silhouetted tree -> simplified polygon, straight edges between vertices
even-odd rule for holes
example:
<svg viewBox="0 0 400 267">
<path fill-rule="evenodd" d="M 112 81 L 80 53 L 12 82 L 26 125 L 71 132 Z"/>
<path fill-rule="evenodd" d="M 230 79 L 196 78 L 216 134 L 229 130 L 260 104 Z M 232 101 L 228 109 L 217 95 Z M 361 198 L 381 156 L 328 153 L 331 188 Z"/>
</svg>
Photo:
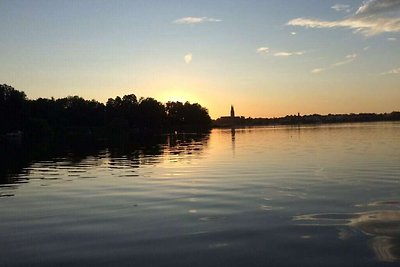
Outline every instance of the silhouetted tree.
<svg viewBox="0 0 400 267">
<path fill-rule="evenodd" d="M 89 101 L 82 98 L 78 96 L 71 96 L 56 100 L 57 105 L 61 107 L 69 127 L 78 127 L 76 126 L 85 127 L 97 127 L 103 125 L 104 121 L 104 112 L 105 108 L 104 105 L 94 100 Z"/>
<path fill-rule="evenodd" d="M 8 85 L 4 84 L 0 86 L 0 133 L 4 133 L 21 130 L 23 129 L 27 121 L 28 109 L 26 96 L 24 92 L 18 91 Z"/>
<path fill-rule="evenodd" d="M 211 119 L 209 115 L 207 110 L 197 103 L 191 104 L 188 102 L 183 103 L 179 102 L 167 102 L 166 107 L 167 117 L 169 125 L 173 128 L 194 128 L 199 127 L 203 128 L 210 127 L 211 123 Z"/>
<path fill-rule="evenodd" d="M 184 107 L 183 103 L 179 102 L 167 102 L 166 105 L 166 110 L 168 118 L 168 121 L 170 125 L 182 125 L 184 122 L 185 118 L 184 111 Z"/>
<path fill-rule="evenodd" d="M 164 126 L 166 118 L 166 113 L 164 105 L 156 100 L 152 98 L 141 98 L 139 101 L 139 107 L 138 105 L 139 115 L 139 120 L 140 126 L 151 129 L 155 129 L 157 128 L 161 129 Z"/>
</svg>

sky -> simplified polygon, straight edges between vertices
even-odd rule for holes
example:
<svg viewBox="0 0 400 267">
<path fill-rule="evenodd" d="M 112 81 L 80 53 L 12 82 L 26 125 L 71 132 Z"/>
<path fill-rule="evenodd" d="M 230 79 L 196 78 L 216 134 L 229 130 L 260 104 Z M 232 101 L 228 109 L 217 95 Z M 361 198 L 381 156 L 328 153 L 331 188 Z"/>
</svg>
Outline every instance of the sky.
<svg viewBox="0 0 400 267">
<path fill-rule="evenodd" d="M 291 114 L 316 114 L 375 112 L 379 113 L 400 110 L 400 0 L 323 0 L 267 0 L 263 1 L 237 0 L 208 1 L 174 0 L 131 0 L 127 1 L 73 0 L 68 1 L 50 0 L 0 0 L 0 83 L 10 85 L 25 92 L 30 99 L 41 97 L 63 97 L 75 95 L 105 103 L 108 98 L 132 93 L 139 97 L 152 97 L 162 102 L 173 101 L 197 102 L 208 109 L 212 118 L 228 115 L 232 103 L 238 115 L 248 117 L 276 117 Z"/>
</svg>

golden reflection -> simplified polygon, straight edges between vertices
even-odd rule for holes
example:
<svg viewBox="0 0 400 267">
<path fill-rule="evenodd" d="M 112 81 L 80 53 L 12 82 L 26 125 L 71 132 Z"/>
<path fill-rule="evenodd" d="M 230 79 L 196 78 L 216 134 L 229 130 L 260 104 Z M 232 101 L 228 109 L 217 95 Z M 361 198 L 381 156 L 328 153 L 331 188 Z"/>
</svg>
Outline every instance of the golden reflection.
<svg viewBox="0 0 400 267">
<path fill-rule="evenodd" d="M 328 225 L 345 226 L 349 227 L 353 230 L 357 230 L 367 235 L 372 237 L 369 242 L 369 245 L 373 251 L 378 261 L 392 262 L 400 260 L 400 211 L 394 210 L 378 210 L 376 211 L 372 211 L 349 214 L 317 214 L 303 215 L 294 217 L 294 220 L 299 221 L 310 221 L 315 222 L 310 225 Z M 348 231 L 345 229 L 339 229 L 338 237 L 343 240 L 351 237 L 352 232 Z"/>
<path fill-rule="evenodd" d="M 232 151 L 234 157 L 235 155 L 235 144 L 236 136 L 235 138 L 236 134 L 236 130 L 233 126 L 231 129 L 231 135 Z"/>
</svg>

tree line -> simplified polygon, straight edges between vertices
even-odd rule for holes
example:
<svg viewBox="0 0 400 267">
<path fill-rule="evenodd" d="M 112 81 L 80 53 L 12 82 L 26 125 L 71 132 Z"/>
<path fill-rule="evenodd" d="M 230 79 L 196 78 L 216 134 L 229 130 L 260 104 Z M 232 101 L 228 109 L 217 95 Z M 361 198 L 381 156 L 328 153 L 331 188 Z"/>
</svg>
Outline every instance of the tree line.
<svg viewBox="0 0 400 267">
<path fill-rule="evenodd" d="M 147 133 L 189 130 L 208 130 L 211 126 L 211 120 L 207 109 L 196 103 L 169 102 L 164 104 L 151 97 L 137 99 L 135 95 L 131 94 L 121 97 L 109 98 L 105 105 L 95 100 L 87 100 L 77 96 L 71 96 L 57 99 L 39 98 L 35 100 L 28 99 L 24 91 L 19 91 L 8 85 L 4 84 L 0 86 L 0 136 L 18 132 L 33 139 L 46 138 L 59 135 L 91 135 L 106 136 Z"/>
<path fill-rule="evenodd" d="M 382 113 L 378 114 L 374 113 L 344 114 L 334 114 L 322 115 L 318 114 L 304 115 L 288 115 L 284 117 L 272 118 L 253 118 L 237 117 L 232 120 L 228 117 L 223 117 L 218 119 L 214 121 L 213 125 L 216 127 L 227 127 L 232 125 L 239 126 L 258 126 L 281 125 L 313 124 L 334 123 L 368 122 L 387 121 L 400 121 L 400 111 L 394 111 L 390 113 Z"/>
</svg>

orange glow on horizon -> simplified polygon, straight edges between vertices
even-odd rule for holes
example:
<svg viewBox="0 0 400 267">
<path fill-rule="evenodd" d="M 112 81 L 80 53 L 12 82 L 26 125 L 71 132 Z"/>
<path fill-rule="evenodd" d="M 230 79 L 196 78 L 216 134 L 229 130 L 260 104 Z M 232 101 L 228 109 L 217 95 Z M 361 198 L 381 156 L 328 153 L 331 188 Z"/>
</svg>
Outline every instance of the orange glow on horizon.
<svg viewBox="0 0 400 267">
<path fill-rule="evenodd" d="M 183 102 L 181 103 L 189 102 L 193 104 L 193 103 L 197 103 L 207 108 L 207 106 L 204 100 L 200 99 L 197 95 L 193 93 L 189 90 L 173 89 L 167 89 L 154 96 L 159 101 L 163 103 L 166 103 L 170 101 L 173 102 Z"/>
</svg>

